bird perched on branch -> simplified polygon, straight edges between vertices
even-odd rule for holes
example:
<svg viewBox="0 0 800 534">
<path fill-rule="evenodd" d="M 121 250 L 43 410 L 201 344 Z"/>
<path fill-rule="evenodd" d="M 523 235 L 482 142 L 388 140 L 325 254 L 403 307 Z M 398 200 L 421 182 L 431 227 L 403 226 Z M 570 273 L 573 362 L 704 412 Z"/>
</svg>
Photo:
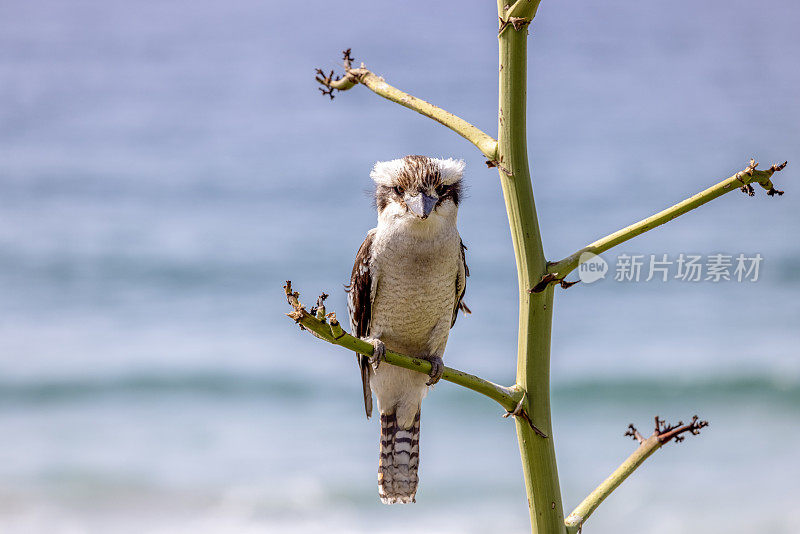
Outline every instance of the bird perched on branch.
<svg viewBox="0 0 800 534">
<path fill-rule="evenodd" d="M 465 260 L 465 249 L 456 226 L 464 161 L 408 155 L 400 159 L 377 163 L 370 175 L 376 185 L 375 199 L 378 212 L 378 226 L 369 231 L 357 254 L 348 290 L 348 306 L 352 333 L 374 344 L 373 358 L 357 354 L 362 380 L 366 415 L 372 415 L 372 391 L 377 395 L 381 422 L 380 455 L 378 479 L 379 496 L 384 504 L 414 502 L 418 483 L 420 408 L 429 386 L 441 379 L 444 368 L 442 360 L 450 329 L 454 325 L 459 309 L 469 314 L 469 310 L 462 302 L 469 273 Z M 379 365 L 387 347 L 404 354 L 431 362 L 430 376 L 391 365 Z"/>
</svg>

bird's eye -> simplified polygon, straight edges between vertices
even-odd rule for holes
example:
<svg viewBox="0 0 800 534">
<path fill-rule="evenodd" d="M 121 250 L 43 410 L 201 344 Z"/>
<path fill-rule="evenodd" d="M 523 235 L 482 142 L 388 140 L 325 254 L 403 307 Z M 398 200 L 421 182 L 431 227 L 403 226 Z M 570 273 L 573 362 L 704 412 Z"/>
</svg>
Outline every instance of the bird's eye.
<svg viewBox="0 0 800 534">
<path fill-rule="evenodd" d="M 436 192 L 439 196 L 443 196 L 448 190 L 448 186 L 444 185 L 440 185 L 436 187 Z"/>
<path fill-rule="evenodd" d="M 404 188 L 400 186 L 396 186 L 394 189 L 397 194 L 402 196 L 404 193 Z"/>
</svg>

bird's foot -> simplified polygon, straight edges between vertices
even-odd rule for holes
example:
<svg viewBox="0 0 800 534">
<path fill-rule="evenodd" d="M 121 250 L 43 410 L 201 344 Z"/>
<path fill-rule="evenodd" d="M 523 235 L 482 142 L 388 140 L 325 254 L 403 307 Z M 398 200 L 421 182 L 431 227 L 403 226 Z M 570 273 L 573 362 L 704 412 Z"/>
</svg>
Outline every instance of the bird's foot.
<svg viewBox="0 0 800 534">
<path fill-rule="evenodd" d="M 372 366 L 374 370 L 378 369 L 381 361 L 385 359 L 386 348 L 384 343 L 378 339 L 370 339 L 369 341 L 374 347 L 373 355 L 369 358 L 369 362 Z"/>
<path fill-rule="evenodd" d="M 444 366 L 442 358 L 438 356 L 432 356 L 434 357 L 426 358 L 431 364 L 430 380 L 426 383 L 429 386 L 436 384 L 441 378 L 443 374 L 444 370 Z"/>
</svg>

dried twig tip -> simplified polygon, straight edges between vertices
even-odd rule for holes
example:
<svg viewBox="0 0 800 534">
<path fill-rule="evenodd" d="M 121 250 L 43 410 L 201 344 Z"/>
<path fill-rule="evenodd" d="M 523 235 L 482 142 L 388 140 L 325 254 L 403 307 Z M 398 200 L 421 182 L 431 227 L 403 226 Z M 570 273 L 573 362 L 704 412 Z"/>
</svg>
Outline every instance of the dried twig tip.
<svg viewBox="0 0 800 534">
<path fill-rule="evenodd" d="M 317 82 L 323 86 L 318 88 L 323 95 L 328 95 L 332 101 L 334 98 L 332 83 L 333 81 L 337 81 L 339 77 L 334 78 L 334 71 L 332 70 L 326 75 L 320 68 L 315 69 L 316 74 L 315 78 Z"/>
<path fill-rule="evenodd" d="M 343 52 L 343 61 L 344 67 L 346 71 L 351 69 L 352 67 L 352 63 L 354 59 L 351 55 L 351 48 L 349 48 L 344 51 Z"/>
<path fill-rule="evenodd" d="M 311 308 L 310 313 L 315 316 L 319 320 L 324 322 L 326 316 L 326 312 L 324 302 L 328 298 L 328 294 L 323 292 L 318 298 L 315 305 Z"/>
<path fill-rule="evenodd" d="M 291 281 L 287 280 L 285 285 L 283 286 L 286 294 L 288 304 L 294 308 L 292 312 L 285 314 L 289 317 L 293 319 L 298 323 L 307 313 L 307 312 L 299 301 L 299 293 L 295 291 L 292 291 Z M 300 325 L 302 330 L 303 325 Z"/>
<path fill-rule="evenodd" d="M 702 428 L 709 426 L 708 421 L 700 420 L 698 416 L 694 415 L 690 423 L 685 424 L 681 420 L 675 425 L 667 425 L 665 421 L 660 419 L 656 415 L 656 427 L 654 433 L 662 444 L 674 439 L 677 443 L 683 441 L 685 437 L 683 434 L 688 433 L 692 435 L 698 435 Z"/>
<path fill-rule="evenodd" d="M 632 423 L 628 425 L 628 429 L 623 436 L 628 436 L 642 444 L 644 440 L 643 436 L 639 433 L 635 426 Z"/>
<path fill-rule="evenodd" d="M 752 176 L 758 165 L 758 161 L 757 163 L 754 158 L 751 158 L 748 167 L 743 172 L 749 176 Z"/>
<path fill-rule="evenodd" d="M 563 289 L 567 289 L 580 282 L 580 280 L 579 279 L 574 281 L 566 281 L 566 280 L 562 278 L 559 282 L 561 288 Z"/>
<path fill-rule="evenodd" d="M 287 298 L 287 302 L 295 309 L 303 308 L 299 301 L 299 293 L 292 290 L 291 280 L 287 280 L 285 285 L 283 286 Z"/>
<path fill-rule="evenodd" d="M 781 164 L 775 164 L 771 166 L 770 170 L 774 173 L 774 172 L 778 172 L 784 169 L 788 163 L 788 161 L 785 161 Z"/>
</svg>

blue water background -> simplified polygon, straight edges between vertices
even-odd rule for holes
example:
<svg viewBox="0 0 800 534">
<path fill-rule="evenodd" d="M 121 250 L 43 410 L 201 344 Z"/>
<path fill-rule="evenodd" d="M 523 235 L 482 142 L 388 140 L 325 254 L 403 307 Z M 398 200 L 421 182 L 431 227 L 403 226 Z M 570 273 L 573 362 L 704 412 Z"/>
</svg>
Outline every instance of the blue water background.
<svg viewBox="0 0 800 534">
<path fill-rule="evenodd" d="M 359 88 L 330 101 L 314 87 L 313 68 L 335 68 L 344 47 L 393 84 L 463 116 L 488 132 L 496 131 L 496 11 L 493 2 L 332 2 L 10 0 L 0 3 L 0 531 L 12 533 L 489 532 L 526 532 L 528 519 L 514 427 L 492 403 L 444 382 L 426 399 L 423 412 L 421 485 L 416 506 L 385 508 L 376 498 L 377 427 L 363 418 L 354 358 L 299 332 L 284 315 L 283 281 L 290 278 L 309 304 L 321 290 L 331 293 L 329 307 L 345 317 L 344 290 L 355 251 L 376 217 L 370 205 L 368 172 L 374 161 L 418 153 L 465 158 L 469 188 L 458 222 L 469 251 L 468 303 L 473 312 L 453 329 L 445 358 L 450 364 L 505 384 L 513 381 L 516 340 L 516 273 L 498 179 L 472 147 L 446 129 Z M 729 176 L 755 156 L 765 166 L 788 159 L 791 165 L 775 180 L 785 197 L 732 194 L 619 248 L 619 253 L 763 255 L 758 282 L 600 282 L 557 292 L 552 356 L 554 435 L 567 512 L 636 446 L 621 435 L 630 421 L 648 431 L 655 413 L 674 421 L 698 413 L 713 423 L 703 435 L 659 452 L 606 502 L 586 526 L 589 532 L 714 533 L 798 533 L 800 486 L 800 262 L 798 172 L 800 161 L 800 7 L 789 1 L 543 2 L 531 27 L 528 126 L 536 199 L 548 258 L 555 259 Z"/>
</svg>

